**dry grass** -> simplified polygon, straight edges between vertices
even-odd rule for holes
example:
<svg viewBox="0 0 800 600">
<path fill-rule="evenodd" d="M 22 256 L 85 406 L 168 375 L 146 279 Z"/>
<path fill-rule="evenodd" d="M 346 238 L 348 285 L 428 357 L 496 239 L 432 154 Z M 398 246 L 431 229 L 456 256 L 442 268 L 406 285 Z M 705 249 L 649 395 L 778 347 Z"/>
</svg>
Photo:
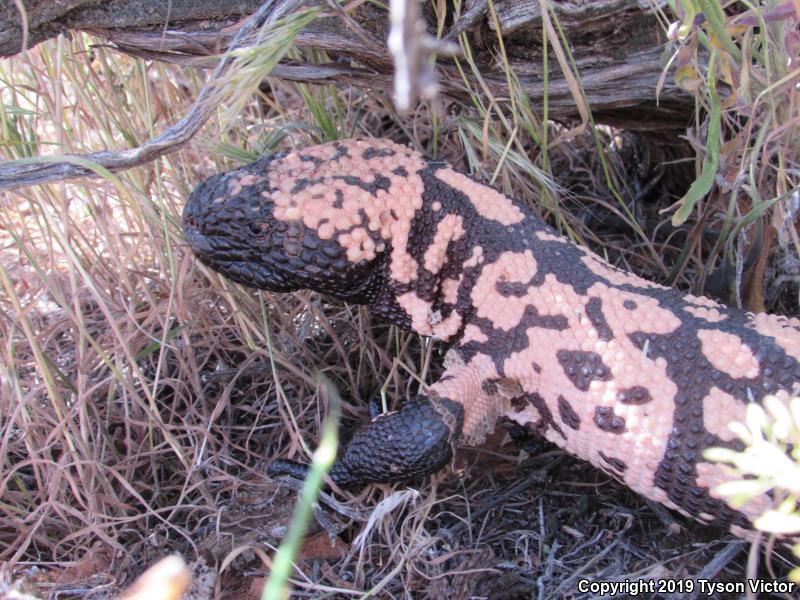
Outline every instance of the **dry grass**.
<svg viewBox="0 0 800 600">
<path fill-rule="evenodd" d="M 263 152 L 352 135 L 391 137 L 447 159 L 522 199 L 572 237 L 645 276 L 698 291 L 712 268 L 715 244 L 702 231 L 739 223 L 753 208 L 726 205 L 720 192 L 684 225 L 673 228 L 663 210 L 678 201 L 695 175 L 686 147 L 586 125 L 582 132 L 551 124 L 519 94 L 511 71 L 507 99 L 487 96 L 462 38 L 466 53 L 457 61 L 475 101 L 454 117 L 435 102 L 404 118 L 393 113 L 389 98 L 345 87 L 305 87 L 272 81 L 231 116 L 225 105 L 189 146 L 150 165 L 94 180 L 29 188 L 0 196 L 0 343 L 0 588 L 30 566 L 40 594 L 62 597 L 112 594 L 156 559 L 174 550 L 219 569 L 218 589 L 230 597 L 257 597 L 274 548 L 285 532 L 296 495 L 266 478 L 264 463 L 277 455 L 307 461 L 318 441 L 327 407 L 317 383 L 320 372 L 333 381 L 343 398 L 343 432 L 367 419 L 367 401 L 379 395 L 393 408 L 438 373 L 443 348 L 372 320 L 365 309 L 338 304 L 314 294 L 271 295 L 233 286 L 195 261 L 180 236 L 179 217 L 186 195 L 201 179 Z M 501 427 L 490 445 L 459 451 L 455 475 L 446 473 L 412 492 L 400 486 L 373 486 L 357 494 L 325 498 L 292 574 L 296 597 L 465 598 L 476 597 L 578 597 L 577 580 L 674 579 L 701 575 L 720 581 L 742 581 L 747 559 L 738 542 L 655 509 L 599 472 L 552 447 Z M 200 91 L 202 73 L 123 57 L 80 36 L 50 42 L 0 65 L 0 154 L 6 159 L 134 146 L 178 119 Z M 796 314 L 796 290 L 781 263 L 790 253 L 773 242 L 759 250 L 766 278 L 779 287 L 768 307 Z M 778 162 L 777 175 L 793 173 L 794 163 Z M 558 45 L 557 22 L 548 33 Z M 773 170 L 772 153 L 762 168 Z M 774 570 L 786 570 L 776 556 Z"/>
</svg>

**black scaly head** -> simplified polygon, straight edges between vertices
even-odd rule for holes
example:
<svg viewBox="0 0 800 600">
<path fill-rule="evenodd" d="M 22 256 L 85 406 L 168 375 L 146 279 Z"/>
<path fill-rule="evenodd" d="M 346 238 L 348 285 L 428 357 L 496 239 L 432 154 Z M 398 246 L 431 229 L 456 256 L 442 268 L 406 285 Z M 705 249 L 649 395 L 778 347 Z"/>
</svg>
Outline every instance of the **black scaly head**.
<svg viewBox="0 0 800 600">
<path fill-rule="evenodd" d="M 277 190 L 270 186 L 268 175 L 270 166 L 280 155 L 266 157 L 233 171 L 215 175 L 198 185 L 189 197 L 183 212 L 183 230 L 185 239 L 201 262 L 230 279 L 245 286 L 277 292 L 287 292 L 303 289 L 310 289 L 356 303 L 369 303 L 378 293 L 383 281 L 384 253 L 369 261 L 365 260 L 355 263 L 348 261 L 345 252 L 335 239 L 322 240 L 300 220 L 293 221 L 277 220 L 273 213 L 275 206 L 271 195 Z"/>
</svg>

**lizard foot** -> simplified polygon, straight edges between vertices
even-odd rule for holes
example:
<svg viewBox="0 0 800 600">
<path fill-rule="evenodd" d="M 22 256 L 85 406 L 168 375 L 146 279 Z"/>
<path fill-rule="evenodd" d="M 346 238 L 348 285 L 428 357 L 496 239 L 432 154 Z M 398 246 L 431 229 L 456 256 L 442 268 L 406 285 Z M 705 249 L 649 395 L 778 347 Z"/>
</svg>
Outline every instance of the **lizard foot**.
<svg viewBox="0 0 800 600">
<path fill-rule="evenodd" d="M 371 483 L 387 483 L 405 481 L 433 473 L 443 468 L 452 457 L 452 445 L 459 436 L 463 420 L 463 408 L 460 403 L 442 398 L 433 398 L 421 395 L 406 403 L 400 410 L 380 415 L 367 425 L 358 429 L 340 451 L 330 473 L 331 481 L 342 487 L 358 487 Z M 302 480 L 307 473 L 309 466 L 287 460 L 275 460 L 268 468 L 267 472 L 270 477 L 286 475 Z"/>
</svg>

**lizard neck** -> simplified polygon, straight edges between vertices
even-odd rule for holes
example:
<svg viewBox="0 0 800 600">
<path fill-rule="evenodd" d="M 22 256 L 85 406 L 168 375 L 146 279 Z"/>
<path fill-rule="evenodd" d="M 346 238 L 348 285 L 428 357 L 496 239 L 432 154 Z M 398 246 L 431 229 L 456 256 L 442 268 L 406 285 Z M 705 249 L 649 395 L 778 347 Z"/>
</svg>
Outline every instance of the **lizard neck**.
<svg viewBox="0 0 800 600">
<path fill-rule="evenodd" d="M 534 246 L 538 243 L 536 232 L 542 232 L 556 237 L 549 228 L 525 208 L 495 190 L 451 169 L 442 163 L 430 161 L 416 175 L 420 177 L 423 189 L 421 205 L 407 222 L 397 227 L 400 235 L 393 236 L 391 250 L 384 268 L 381 289 L 370 303 L 373 312 L 406 329 L 452 343 L 459 339 L 485 297 L 489 296 L 497 286 L 500 293 L 514 293 L 513 281 L 523 281 L 521 273 L 529 273 L 528 280 L 535 274 Z M 520 248 L 509 261 L 501 260 L 494 248 L 509 248 L 510 239 Z M 508 272 L 482 275 L 486 268 L 496 263 Z M 512 284 L 510 290 L 500 289 L 507 277 Z M 484 287 L 476 290 L 481 281 Z"/>
</svg>

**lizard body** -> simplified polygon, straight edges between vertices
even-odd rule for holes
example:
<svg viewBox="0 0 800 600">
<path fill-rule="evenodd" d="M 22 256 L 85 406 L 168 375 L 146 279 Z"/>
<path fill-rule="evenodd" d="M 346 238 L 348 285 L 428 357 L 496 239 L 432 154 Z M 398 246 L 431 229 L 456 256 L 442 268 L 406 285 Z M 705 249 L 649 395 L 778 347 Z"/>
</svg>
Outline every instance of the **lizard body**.
<svg viewBox="0 0 800 600">
<path fill-rule="evenodd" d="M 772 501 L 763 495 L 736 509 L 713 495 L 712 488 L 730 478 L 723 466 L 705 461 L 702 450 L 716 446 L 742 448 L 727 424 L 744 420 L 747 402 L 759 402 L 769 393 L 786 402 L 800 380 L 800 320 L 763 314 L 749 314 L 650 282 L 612 266 L 593 253 L 563 238 L 519 203 L 444 164 L 387 140 L 342 140 L 260 160 L 203 182 L 191 195 L 184 212 L 185 237 L 203 263 L 248 286 L 282 292 L 308 288 L 370 307 L 372 312 L 402 327 L 449 343 L 444 376 L 398 412 L 383 416 L 357 432 L 341 453 L 330 476 L 343 485 L 401 480 L 438 470 L 449 461 L 453 442 L 480 444 L 500 416 L 507 416 L 620 480 L 635 491 L 701 521 L 722 523 L 742 532 Z"/>
</svg>

